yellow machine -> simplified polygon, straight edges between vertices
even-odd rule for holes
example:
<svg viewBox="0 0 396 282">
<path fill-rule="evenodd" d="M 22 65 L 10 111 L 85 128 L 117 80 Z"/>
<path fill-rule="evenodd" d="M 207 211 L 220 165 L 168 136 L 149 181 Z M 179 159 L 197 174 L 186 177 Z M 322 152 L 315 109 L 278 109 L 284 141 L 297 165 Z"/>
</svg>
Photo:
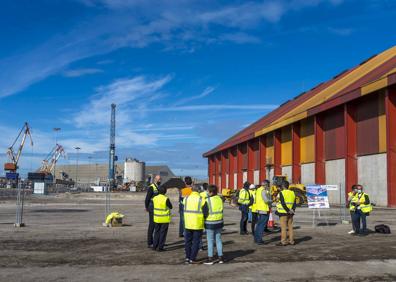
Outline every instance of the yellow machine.
<svg viewBox="0 0 396 282">
<path fill-rule="evenodd" d="M 305 186 L 302 184 L 289 184 L 289 190 L 291 190 L 295 192 L 297 205 L 307 204 L 306 190 Z M 283 181 L 288 181 L 288 180 L 287 176 L 279 175 L 277 175 L 273 177 L 273 179 L 271 189 L 271 193 L 273 201 L 276 201 L 278 193 L 280 192 L 280 187 Z"/>
<path fill-rule="evenodd" d="M 232 199 L 233 193 L 233 189 L 227 188 L 223 188 L 221 191 L 222 195 L 226 201 L 228 201 L 230 204 Z"/>
</svg>

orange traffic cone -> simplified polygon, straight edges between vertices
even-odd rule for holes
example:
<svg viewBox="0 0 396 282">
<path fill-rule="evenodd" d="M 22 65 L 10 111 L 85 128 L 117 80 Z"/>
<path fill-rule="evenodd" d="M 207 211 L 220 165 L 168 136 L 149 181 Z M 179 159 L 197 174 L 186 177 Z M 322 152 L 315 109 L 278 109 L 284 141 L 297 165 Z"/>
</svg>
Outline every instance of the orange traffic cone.
<svg viewBox="0 0 396 282">
<path fill-rule="evenodd" d="M 269 219 L 267 225 L 268 228 L 274 228 L 274 220 L 272 214 L 272 210 L 270 210 Z"/>
</svg>

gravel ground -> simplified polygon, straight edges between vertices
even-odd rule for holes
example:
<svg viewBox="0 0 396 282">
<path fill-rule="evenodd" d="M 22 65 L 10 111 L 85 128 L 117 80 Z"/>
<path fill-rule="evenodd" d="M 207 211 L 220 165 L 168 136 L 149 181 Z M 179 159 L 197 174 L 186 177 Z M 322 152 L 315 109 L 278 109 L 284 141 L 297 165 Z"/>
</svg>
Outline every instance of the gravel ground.
<svg viewBox="0 0 396 282">
<path fill-rule="evenodd" d="M 178 236 L 178 212 L 176 191 L 170 191 L 170 195 L 175 207 L 173 221 L 169 229 L 166 252 L 158 253 L 147 248 L 146 235 L 148 216 L 143 207 L 144 193 L 124 193 L 112 194 L 112 210 L 119 211 L 126 215 L 125 226 L 117 228 L 108 228 L 100 226 L 104 216 L 104 198 L 102 194 L 89 193 L 75 194 L 62 194 L 46 196 L 28 196 L 25 205 L 24 221 L 27 227 L 14 229 L 15 213 L 15 201 L 9 200 L 0 201 L 0 281 L 125 281 L 160 280 L 223 281 L 228 280 L 247 281 L 396 281 L 396 236 L 371 233 L 365 237 L 350 236 L 346 233 L 351 229 L 350 225 L 344 225 L 339 222 L 340 210 L 336 208 L 322 212 L 323 217 L 318 226 L 312 226 L 312 211 L 305 208 L 298 209 L 295 219 L 296 246 L 280 247 L 274 245 L 280 240 L 279 233 L 273 232 L 264 236 L 265 246 L 256 246 L 252 241 L 252 236 L 239 236 L 239 210 L 226 204 L 225 215 L 226 224 L 223 239 L 226 262 L 224 265 L 183 265 L 184 253 L 183 241 Z M 376 209 L 368 219 L 371 230 L 376 224 L 385 223 L 396 231 L 396 210 L 388 209 Z M 206 252 L 200 251 L 198 259 L 202 261 L 206 258 Z M 325 224 L 324 218 L 328 219 L 329 225 Z"/>
</svg>

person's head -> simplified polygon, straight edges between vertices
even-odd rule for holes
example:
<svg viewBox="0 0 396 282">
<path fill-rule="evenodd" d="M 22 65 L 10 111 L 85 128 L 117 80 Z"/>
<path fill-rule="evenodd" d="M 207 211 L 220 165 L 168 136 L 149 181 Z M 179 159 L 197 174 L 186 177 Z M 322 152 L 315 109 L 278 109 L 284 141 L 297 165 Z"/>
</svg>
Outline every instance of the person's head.
<svg viewBox="0 0 396 282">
<path fill-rule="evenodd" d="M 192 191 L 195 192 L 200 192 L 201 190 L 201 186 L 196 184 L 192 186 Z"/>
<path fill-rule="evenodd" d="M 250 185 L 251 184 L 247 181 L 243 184 L 243 188 L 247 190 L 249 189 Z"/>
<path fill-rule="evenodd" d="M 254 184 L 250 184 L 249 189 L 252 190 L 256 188 Z"/>
<path fill-rule="evenodd" d="M 159 186 L 158 189 L 158 193 L 164 195 L 166 194 L 167 190 L 167 188 L 163 186 Z"/>
<path fill-rule="evenodd" d="M 192 184 L 192 178 L 190 176 L 186 176 L 184 179 L 184 181 L 187 186 L 191 186 Z"/>
<path fill-rule="evenodd" d="M 155 175 L 154 179 L 154 183 L 155 183 L 159 185 L 161 182 L 161 176 L 159 175 Z"/>
<path fill-rule="evenodd" d="M 216 185 L 209 185 L 207 189 L 209 196 L 213 196 L 218 194 L 217 193 L 218 189 Z"/>
<path fill-rule="evenodd" d="M 358 193 L 362 193 L 363 189 L 363 186 L 359 184 L 356 184 L 352 186 L 352 188 L 353 192 Z"/>
<path fill-rule="evenodd" d="M 203 191 L 207 191 L 209 186 L 208 183 L 203 183 L 202 185 Z"/>
<path fill-rule="evenodd" d="M 261 185 L 266 189 L 269 189 L 270 187 L 270 181 L 266 179 L 267 180 L 262 181 Z"/>
<path fill-rule="evenodd" d="M 284 182 L 283 180 L 280 186 L 282 190 L 287 190 L 289 187 L 289 182 L 285 180 Z"/>
</svg>

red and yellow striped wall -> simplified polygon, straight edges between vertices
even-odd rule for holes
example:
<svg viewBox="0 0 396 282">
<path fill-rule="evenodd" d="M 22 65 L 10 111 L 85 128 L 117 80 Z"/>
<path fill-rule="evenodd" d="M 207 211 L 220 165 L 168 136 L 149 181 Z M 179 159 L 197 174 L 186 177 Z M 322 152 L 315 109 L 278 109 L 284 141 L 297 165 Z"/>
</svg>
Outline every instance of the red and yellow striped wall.
<svg viewBox="0 0 396 282">
<path fill-rule="evenodd" d="M 272 166 L 275 174 L 281 173 L 282 167 L 292 166 L 292 174 L 294 183 L 300 181 L 302 164 L 315 163 L 315 180 L 318 184 L 325 182 L 325 167 L 324 162 L 328 160 L 345 159 L 346 165 L 346 181 L 347 187 L 357 181 L 357 157 L 372 154 L 387 153 L 388 200 L 389 206 L 396 206 L 396 86 L 396 47 L 393 47 L 344 72 L 289 101 L 205 154 L 208 159 L 210 182 L 219 178 L 211 176 L 222 174 L 222 181 L 226 170 L 229 176 L 229 186 L 234 185 L 233 178 L 236 172 L 238 176 L 237 187 L 241 187 L 243 172 L 247 170 L 248 180 L 252 181 L 255 170 L 260 171 L 260 180 L 264 179 L 266 169 Z M 220 162 L 218 158 L 230 159 L 226 162 Z M 223 181 L 217 185 L 226 185 Z M 228 168 L 222 168 L 219 163 Z"/>
</svg>

